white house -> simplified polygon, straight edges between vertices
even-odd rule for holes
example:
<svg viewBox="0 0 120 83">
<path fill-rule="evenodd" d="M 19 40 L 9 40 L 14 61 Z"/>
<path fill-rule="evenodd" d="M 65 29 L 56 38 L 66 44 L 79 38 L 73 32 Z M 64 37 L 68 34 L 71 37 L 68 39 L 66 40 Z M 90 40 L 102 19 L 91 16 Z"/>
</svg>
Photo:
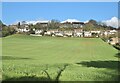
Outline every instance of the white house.
<svg viewBox="0 0 120 83">
<path fill-rule="evenodd" d="M 61 22 L 61 27 L 60 25 L 61 29 L 63 27 L 68 27 L 81 28 L 83 27 L 84 23 L 79 21 L 80 20 L 72 19 L 68 19 L 66 20 Z"/>
<path fill-rule="evenodd" d="M 92 35 L 93 34 L 89 31 L 85 31 L 84 33 L 84 37 L 91 37 Z"/>
<path fill-rule="evenodd" d="M 63 34 L 59 32 L 55 32 L 55 36 L 63 37 L 64 35 Z"/>
<path fill-rule="evenodd" d="M 102 32 L 100 31 L 91 31 L 91 33 L 96 33 L 100 34 Z"/>
<path fill-rule="evenodd" d="M 112 45 L 114 45 L 118 43 L 120 43 L 120 38 L 116 37 L 117 38 L 112 38 L 107 42 L 110 43 Z"/>
<path fill-rule="evenodd" d="M 73 31 L 64 31 L 64 35 L 67 36 L 72 36 L 73 35 Z"/>
<path fill-rule="evenodd" d="M 20 28 L 16 30 L 19 32 L 29 32 L 31 30 L 27 28 L 22 28 L 24 29 Z"/>
<path fill-rule="evenodd" d="M 83 37 L 83 29 L 81 28 L 75 28 L 74 31 L 74 36 L 79 37 Z"/>
<path fill-rule="evenodd" d="M 109 34 L 114 34 L 118 32 L 115 30 L 111 30 L 110 29 Z"/>
<path fill-rule="evenodd" d="M 39 34 L 43 32 L 43 30 L 35 30 L 35 34 Z"/>
<path fill-rule="evenodd" d="M 106 36 L 110 33 L 107 31 L 105 31 L 104 34 Z"/>
<path fill-rule="evenodd" d="M 74 36 L 79 37 L 83 37 L 83 32 L 78 32 L 74 33 Z"/>
<path fill-rule="evenodd" d="M 48 31 L 43 34 L 47 35 L 51 35 L 51 33 L 52 32 Z"/>
</svg>

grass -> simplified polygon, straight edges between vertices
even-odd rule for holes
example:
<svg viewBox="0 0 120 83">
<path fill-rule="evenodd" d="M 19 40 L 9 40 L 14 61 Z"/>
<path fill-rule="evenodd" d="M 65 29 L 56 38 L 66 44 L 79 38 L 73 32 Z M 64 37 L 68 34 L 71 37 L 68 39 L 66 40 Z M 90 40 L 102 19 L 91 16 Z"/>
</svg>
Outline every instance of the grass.
<svg viewBox="0 0 120 83">
<path fill-rule="evenodd" d="M 3 41 L 2 48 L 2 52 L 3 54 L 2 58 L 3 67 L 2 71 L 3 75 L 3 80 L 39 80 L 39 81 L 43 80 L 43 81 L 47 80 L 52 81 L 50 80 L 57 81 L 114 81 L 118 80 L 118 62 L 119 64 L 118 57 L 114 57 L 118 52 L 117 50 L 108 44 L 102 41 L 101 39 L 97 38 L 72 38 L 52 37 L 35 37 L 26 35 L 22 35 L 16 34 L 18 35 L 14 35 L 6 37 L 1 40 Z"/>
</svg>

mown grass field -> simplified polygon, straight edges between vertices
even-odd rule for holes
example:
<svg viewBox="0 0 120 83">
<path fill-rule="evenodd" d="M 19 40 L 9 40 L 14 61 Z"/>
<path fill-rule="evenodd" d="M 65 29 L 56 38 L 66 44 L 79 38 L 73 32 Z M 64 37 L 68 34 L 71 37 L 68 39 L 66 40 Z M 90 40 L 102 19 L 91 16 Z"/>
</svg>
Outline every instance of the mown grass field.
<svg viewBox="0 0 120 83">
<path fill-rule="evenodd" d="M 3 67 L 2 71 L 3 75 L 3 80 L 24 80 L 35 81 L 39 80 L 41 81 L 45 80 L 62 81 L 108 81 L 113 81 L 118 80 L 118 64 L 119 62 L 117 57 L 116 56 L 118 52 L 116 49 L 101 40 L 102 39 L 96 38 L 72 38 L 52 37 L 36 37 L 25 35 L 11 35 L 13 36 L 9 36 L 2 39 L 3 44 L 2 45 L 2 54 L 3 52 L 2 61 Z"/>
</svg>

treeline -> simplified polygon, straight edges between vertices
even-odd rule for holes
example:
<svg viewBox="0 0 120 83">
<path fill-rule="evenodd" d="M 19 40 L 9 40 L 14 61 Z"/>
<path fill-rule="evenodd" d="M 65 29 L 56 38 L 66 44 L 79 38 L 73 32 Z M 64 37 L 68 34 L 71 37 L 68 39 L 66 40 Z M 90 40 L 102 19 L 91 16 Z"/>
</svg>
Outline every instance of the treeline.
<svg viewBox="0 0 120 83">
<path fill-rule="evenodd" d="M 0 21 L 0 37 L 5 37 L 9 35 L 11 35 L 17 32 L 16 31 L 14 28 L 15 27 L 8 26 L 2 23 L 2 21 Z"/>
<path fill-rule="evenodd" d="M 98 22 L 92 19 L 88 21 L 90 22 L 86 23 L 85 22 L 85 26 L 83 26 L 83 30 L 86 31 L 98 30 L 102 31 L 103 30 L 108 30 L 117 29 L 111 26 L 108 26 L 105 24 L 101 22 Z"/>
<path fill-rule="evenodd" d="M 0 21 L 0 31 L 1 31 L 0 35 L 1 37 L 5 37 L 12 34 L 16 33 L 16 29 L 14 28 L 19 28 L 17 29 L 21 28 L 22 29 L 23 28 L 24 29 L 26 25 L 29 26 L 26 28 L 30 29 L 29 33 L 32 34 L 30 33 L 35 33 L 34 30 L 34 29 L 37 30 L 44 30 L 45 31 L 53 29 L 57 29 L 62 31 L 69 30 L 74 30 L 74 26 L 72 26 L 68 24 L 67 27 L 61 27 L 61 25 L 60 21 L 56 20 L 51 20 L 47 25 L 47 26 L 44 25 L 40 23 L 37 23 L 33 25 L 33 24 L 26 24 L 26 22 L 25 21 L 19 22 L 17 23 L 19 24 L 14 25 L 17 27 L 9 26 L 11 25 L 8 26 L 2 23 L 2 21 Z M 84 23 L 84 26 L 81 28 L 85 31 L 99 30 L 101 31 L 104 30 L 102 31 L 106 30 L 117 29 L 110 26 L 108 26 L 104 24 L 91 19 L 88 23 Z"/>
<path fill-rule="evenodd" d="M 29 30 L 30 28 L 31 32 L 34 32 L 32 31 L 33 29 L 40 30 L 45 30 L 56 29 L 64 31 L 67 30 L 72 30 L 76 27 L 69 25 L 71 24 L 66 24 L 67 27 L 61 27 L 61 25 L 60 21 L 56 20 L 51 20 L 48 24 L 47 26 L 42 26 L 44 25 L 40 23 L 36 23 L 34 26 L 33 24 L 29 24 Z M 84 23 L 84 26 L 82 27 L 84 31 L 100 30 L 100 31 L 104 30 L 108 30 L 117 29 L 110 26 L 107 26 L 106 24 L 99 22 L 96 21 L 92 19 L 91 20 L 90 19 L 88 23 Z M 23 21 L 22 23 L 19 22 L 17 27 L 20 28 L 24 28 L 24 24 L 27 22 Z"/>
</svg>

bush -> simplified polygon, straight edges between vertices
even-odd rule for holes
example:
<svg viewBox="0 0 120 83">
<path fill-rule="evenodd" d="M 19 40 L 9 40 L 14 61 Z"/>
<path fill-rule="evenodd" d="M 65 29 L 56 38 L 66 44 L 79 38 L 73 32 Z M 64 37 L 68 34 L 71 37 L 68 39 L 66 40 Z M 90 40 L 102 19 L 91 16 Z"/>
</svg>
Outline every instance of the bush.
<svg viewBox="0 0 120 83">
<path fill-rule="evenodd" d="M 120 45 L 118 44 L 114 45 L 113 46 L 113 47 L 119 50 L 120 50 Z"/>
<path fill-rule="evenodd" d="M 31 34 L 35 34 L 35 30 L 34 32 L 33 29 L 30 29 L 29 33 Z"/>
<path fill-rule="evenodd" d="M 98 33 L 92 33 L 92 37 L 97 37 L 98 35 Z"/>
<path fill-rule="evenodd" d="M 1 33 L 2 37 L 7 37 L 5 36 L 11 35 L 17 32 L 16 31 L 14 28 L 5 26 L 3 27 L 2 28 L 2 35 Z"/>
</svg>

